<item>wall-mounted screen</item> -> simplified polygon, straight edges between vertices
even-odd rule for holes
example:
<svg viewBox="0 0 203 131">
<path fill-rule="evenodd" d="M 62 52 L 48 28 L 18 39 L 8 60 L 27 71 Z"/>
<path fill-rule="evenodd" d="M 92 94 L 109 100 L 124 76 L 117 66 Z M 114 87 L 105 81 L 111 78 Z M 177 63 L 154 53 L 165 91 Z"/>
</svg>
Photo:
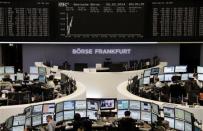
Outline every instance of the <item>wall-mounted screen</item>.
<svg viewBox="0 0 203 131">
<path fill-rule="evenodd" d="M 44 75 L 39 75 L 38 79 L 40 83 L 45 83 L 46 81 L 46 76 Z"/>
<path fill-rule="evenodd" d="M 128 111 L 126 110 L 118 110 L 117 113 L 117 117 L 120 118 L 124 117 L 125 115 L 124 116 L 125 111 Z"/>
<path fill-rule="evenodd" d="M 5 72 L 5 71 L 4 67 L 0 67 L 0 74 L 4 74 Z"/>
<path fill-rule="evenodd" d="M 130 116 L 134 119 L 138 120 L 142 119 L 140 117 L 140 114 L 141 116 L 140 111 L 136 110 L 130 110 L 131 114 Z"/>
<path fill-rule="evenodd" d="M 64 102 L 59 102 L 61 103 L 57 103 L 56 106 L 56 113 L 59 112 L 63 111 L 64 109 Z"/>
<path fill-rule="evenodd" d="M 43 113 L 54 113 L 55 111 L 55 104 L 53 103 L 46 103 L 48 104 L 44 104 L 43 107 Z"/>
<path fill-rule="evenodd" d="M 81 117 L 86 117 L 87 115 L 87 114 L 86 110 L 75 110 L 75 114 L 76 113 L 80 114 Z"/>
<path fill-rule="evenodd" d="M 141 111 L 141 120 L 149 122 L 151 122 L 151 112 Z"/>
<path fill-rule="evenodd" d="M 55 114 L 55 117 L 56 123 L 61 122 L 64 120 L 64 113 L 63 112 L 59 112 Z M 67 115 L 67 114 L 66 113 L 66 115 Z"/>
<path fill-rule="evenodd" d="M 24 79 L 24 74 L 22 73 L 17 73 L 16 76 L 18 77 L 16 77 L 18 81 L 23 81 Z"/>
<path fill-rule="evenodd" d="M 17 127 L 12 127 L 12 131 L 24 131 L 24 126 L 15 126 Z"/>
<path fill-rule="evenodd" d="M 117 101 L 118 105 L 118 110 L 123 110 L 121 109 L 125 110 L 128 110 L 129 104 L 129 100 L 119 100 Z"/>
<path fill-rule="evenodd" d="M 185 122 L 185 131 L 192 131 L 192 124 Z"/>
<path fill-rule="evenodd" d="M 151 75 L 158 75 L 159 73 L 159 68 L 152 68 L 151 71 Z"/>
<path fill-rule="evenodd" d="M 159 105 L 153 103 L 151 104 L 152 106 L 152 113 L 159 114 Z"/>
<path fill-rule="evenodd" d="M 42 109 L 43 105 L 35 105 L 34 104 L 32 113 L 35 114 L 42 113 Z"/>
<path fill-rule="evenodd" d="M 26 118 L 25 122 L 25 126 L 31 126 L 31 119 L 33 118 L 29 117 L 27 118 Z"/>
<path fill-rule="evenodd" d="M 172 81 L 172 76 L 173 78 L 174 74 L 165 74 L 164 76 L 164 80 L 167 81 Z"/>
<path fill-rule="evenodd" d="M 164 74 L 160 75 L 158 75 L 159 81 L 164 81 L 165 79 L 164 78 Z"/>
<path fill-rule="evenodd" d="M 46 68 L 44 67 L 38 67 L 38 73 L 41 75 L 46 75 Z"/>
<path fill-rule="evenodd" d="M 43 114 L 42 117 L 42 124 L 47 124 L 47 119 L 46 119 L 48 115 L 51 115 L 54 120 L 54 115 L 51 113 L 47 113 L 49 114 Z"/>
<path fill-rule="evenodd" d="M 190 122 L 188 123 L 192 123 L 192 113 L 185 111 L 185 121 Z"/>
<path fill-rule="evenodd" d="M 184 81 L 188 80 L 189 78 L 189 74 L 181 74 L 181 80 Z"/>
<path fill-rule="evenodd" d="M 25 125 L 25 115 L 21 115 L 19 116 L 14 116 L 13 122 L 13 126 L 16 126 Z"/>
<path fill-rule="evenodd" d="M 203 81 L 203 74 L 198 74 L 198 80 Z"/>
<path fill-rule="evenodd" d="M 99 110 L 99 104 L 98 106 L 99 102 L 95 100 L 88 100 L 87 103 L 87 109 L 92 110 Z"/>
<path fill-rule="evenodd" d="M 147 77 L 151 75 L 151 69 L 147 70 L 144 70 L 144 77 Z"/>
<path fill-rule="evenodd" d="M 150 77 L 144 77 L 143 82 L 143 84 L 150 84 Z"/>
<path fill-rule="evenodd" d="M 103 110 L 108 110 L 115 109 L 115 99 L 103 99 L 101 100 L 100 101 L 100 109 Z"/>
<path fill-rule="evenodd" d="M 197 66 L 197 73 L 201 73 L 199 74 L 203 73 L 203 67 L 201 66 Z"/>
<path fill-rule="evenodd" d="M 36 116 L 32 116 L 32 126 L 38 126 L 42 125 L 42 115 L 34 115 Z"/>
<path fill-rule="evenodd" d="M 64 104 L 64 110 L 74 110 L 74 103 L 75 105 L 74 101 L 65 101 Z M 80 103 L 79 101 L 79 105 L 82 104 L 81 107 L 82 105 L 82 109 L 84 105 L 83 106 L 84 102 L 82 102 Z M 80 106 L 79 108 L 81 108 Z M 78 105 L 78 102 L 77 103 Z M 85 103 L 85 105 L 86 105 L 86 104 Z"/>
<path fill-rule="evenodd" d="M 37 74 L 30 74 L 29 76 L 31 81 L 36 80 L 34 79 L 38 79 L 39 75 Z"/>
<path fill-rule="evenodd" d="M 184 110 L 175 108 L 175 117 L 180 119 L 184 120 Z"/>
</svg>

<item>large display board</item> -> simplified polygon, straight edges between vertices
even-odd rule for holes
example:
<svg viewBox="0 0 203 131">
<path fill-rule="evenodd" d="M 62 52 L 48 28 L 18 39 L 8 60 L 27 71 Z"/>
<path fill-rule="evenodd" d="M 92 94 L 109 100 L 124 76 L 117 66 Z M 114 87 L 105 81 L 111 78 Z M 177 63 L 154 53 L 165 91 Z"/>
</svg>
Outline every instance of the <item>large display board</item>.
<svg viewBox="0 0 203 131">
<path fill-rule="evenodd" d="M 203 1 L 199 0 L 178 0 L 180 1 L 172 0 L 129 0 L 127 1 L 121 0 L 58 0 L 54 1 L 50 0 L 34 0 L 30 1 L 24 0 L 2 0 L 0 3 L 0 34 L 1 42 L 15 42 L 19 41 L 28 42 L 92 42 L 142 42 L 140 41 L 149 42 L 158 41 L 158 42 L 201 41 L 203 40 Z"/>
</svg>

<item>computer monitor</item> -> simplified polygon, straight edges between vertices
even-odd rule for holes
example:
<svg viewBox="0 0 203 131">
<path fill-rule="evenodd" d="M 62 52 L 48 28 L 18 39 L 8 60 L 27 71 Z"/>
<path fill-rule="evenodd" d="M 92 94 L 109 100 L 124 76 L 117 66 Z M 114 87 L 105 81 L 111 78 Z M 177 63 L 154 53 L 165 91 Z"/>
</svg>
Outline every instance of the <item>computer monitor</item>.
<svg viewBox="0 0 203 131">
<path fill-rule="evenodd" d="M 203 67 L 201 66 L 197 66 L 197 73 L 201 73 L 199 74 L 203 73 Z"/>
<path fill-rule="evenodd" d="M 175 120 L 175 129 L 179 130 L 184 131 L 184 121 L 180 120 Z"/>
<path fill-rule="evenodd" d="M 120 118 L 125 117 L 125 113 L 124 115 L 125 111 L 128 111 L 126 110 L 118 110 L 117 113 L 117 117 Z"/>
<path fill-rule="evenodd" d="M 56 106 L 56 113 L 61 112 L 64 110 L 64 102 L 59 102 L 61 103 L 57 103 Z"/>
<path fill-rule="evenodd" d="M 141 108 L 140 101 L 132 100 L 130 100 L 129 107 L 130 110 L 140 110 Z"/>
<path fill-rule="evenodd" d="M 15 73 L 14 68 L 14 66 L 5 66 L 5 73 L 10 74 L 14 74 Z"/>
<path fill-rule="evenodd" d="M 181 65 L 179 66 L 175 66 L 175 72 L 178 73 L 183 73 L 187 72 L 187 66 L 185 65 Z"/>
<path fill-rule="evenodd" d="M 100 102 L 100 109 L 103 110 L 108 110 L 115 109 L 115 99 L 101 99 Z"/>
<path fill-rule="evenodd" d="M 46 75 L 46 68 L 44 67 L 38 67 L 38 73 L 41 75 Z"/>
<path fill-rule="evenodd" d="M 143 82 L 144 80 L 145 79 L 141 78 L 139 80 L 139 86 L 143 86 Z"/>
<path fill-rule="evenodd" d="M 47 104 L 43 104 L 43 113 L 55 113 L 55 103 L 45 103 Z"/>
<path fill-rule="evenodd" d="M 87 103 L 87 109 L 90 110 L 99 110 L 99 104 L 98 106 L 99 102 L 95 100 L 88 100 Z"/>
<path fill-rule="evenodd" d="M 141 120 L 149 122 L 151 122 L 151 112 L 143 111 L 141 111 Z"/>
<path fill-rule="evenodd" d="M 14 126 L 16 127 L 12 127 L 12 131 L 24 131 L 24 126 Z"/>
<path fill-rule="evenodd" d="M 143 82 L 143 84 L 150 84 L 150 77 L 144 77 Z"/>
<path fill-rule="evenodd" d="M 63 112 L 60 112 L 56 113 L 55 117 L 56 123 L 61 122 L 64 120 L 64 113 Z"/>
<path fill-rule="evenodd" d="M 86 110 L 75 110 L 75 115 L 76 113 L 80 114 L 81 117 L 86 117 L 87 115 L 87 114 Z"/>
<path fill-rule="evenodd" d="M 146 77 L 150 76 L 151 72 L 150 68 L 149 70 L 144 70 L 144 77 Z"/>
<path fill-rule="evenodd" d="M 159 68 L 151 68 L 151 75 L 158 75 L 159 73 Z"/>
<path fill-rule="evenodd" d="M 26 107 L 24 110 L 24 112 L 27 118 L 28 117 L 31 115 L 32 111 L 32 106 L 28 106 L 30 107 Z"/>
<path fill-rule="evenodd" d="M 181 74 L 181 80 L 184 81 L 188 80 L 189 78 L 189 74 Z"/>
<path fill-rule="evenodd" d="M 54 119 L 54 115 L 51 113 L 47 113 L 49 114 L 43 114 L 42 117 L 42 124 L 47 124 L 47 119 L 46 119 L 48 115 L 51 115 L 52 117 L 52 119 Z"/>
<path fill-rule="evenodd" d="M 42 109 L 43 105 L 34 105 L 33 107 L 32 114 L 41 114 L 42 113 Z"/>
<path fill-rule="evenodd" d="M 36 80 L 34 79 L 38 79 L 39 75 L 37 74 L 30 74 L 29 76 L 31 81 Z"/>
<path fill-rule="evenodd" d="M 175 109 L 175 117 L 180 119 L 184 120 L 184 110 L 176 108 Z"/>
<path fill-rule="evenodd" d="M 4 77 L 4 75 L 0 75 L 0 81 L 2 81 Z"/>
<path fill-rule="evenodd" d="M 16 74 L 17 76 L 17 80 L 22 81 L 24 80 L 24 76 L 23 73 L 18 73 Z"/>
<path fill-rule="evenodd" d="M 75 105 L 74 101 L 65 101 L 64 104 L 64 110 L 74 110 L 74 105 Z M 85 104 L 85 106 L 86 108 L 86 102 L 82 101 L 84 102 L 79 103 L 81 102 L 77 102 L 77 106 L 80 104 Z M 82 109 L 83 107 L 84 105 L 82 105 Z"/>
<path fill-rule="evenodd" d="M 189 73 L 189 77 L 188 75 L 189 78 L 195 78 L 193 76 L 194 74 L 193 73 Z"/>
<path fill-rule="evenodd" d="M 39 75 L 39 77 L 38 78 L 40 83 L 45 83 L 46 81 L 46 76 L 44 75 Z"/>
<path fill-rule="evenodd" d="M 6 126 L 7 128 L 11 128 L 13 125 L 13 118 L 15 117 L 11 116 L 13 117 L 9 117 L 6 121 Z"/>
<path fill-rule="evenodd" d="M 203 74 L 198 74 L 198 80 L 203 81 Z"/>
<path fill-rule="evenodd" d="M 129 100 L 119 100 L 117 101 L 118 105 L 118 110 L 128 110 L 129 106 Z"/>
<path fill-rule="evenodd" d="M 25 121 L 25 126 L 31 126 L 31 117 L 27 117 Z"/>
<path fill-rule="evenodd" d="M 151 104 L 152 106 L 152 113 L 159 114 L 159 105 L 153 103 Z"/>
<path fill-rule="evenodd" d="M 192 131 L 192 124 L 185 122 L 185 131 Z"/>
<path fill-rule="evenodd" d="M 25 115 L 21 115 L 19 116 L 14 116 L 13 122 L 13 126 L 16 126 L 25 125 Z"/>
<path fill-rule="evenodd" d="M 32 66 L 30 68 L 30 74 L 38 74 L 38 67 Z"/>
<path fill-rule="evenodd" d="M 145 102 L 141 102 L 141 110 L 146 111 L 150 111 L 151 113 L 151 103 Z"/>
<path fill-rule="evenodd" d="M 34 115 L 36 116 L 32 116 L 32 126 L 38 126 L 42 125 L 42 115 Z"/>
<path fill-rule="evenodd" d="M 175 116 L 175 112 L 174 108 L 163 107 L 165 108 L 163 108 L 164 116 L 165 116 L 174 118 Z"/>
<path fill-rule="evenodd" d="M 190 122 L 188 123 L 192 123 L 192 113 L 185 111 L 185 121 Z"/>
<path fill-rule="evenodd" d="M 78 100 L 80 101 L 75 101 L 75 109 L 78 110 L 82 110 L 86 109 L 86 101 L 82 100 Z"/>
<path fill-rule="evenodd" d="M 164 121 L 165 120 L 169 122 L 169 126 L 170 128 L 174 128 L 175 127 L 174 123 L 175 125 L 175 119 L 174 118 L 164 117 Z"/>
<path fill-rule="evenodd" d="M 140 111 L 136 110 L 130 110 L 131 114 L 130 116 L 134 119 L 138 120 L 142 119 L 139 117 L 141 116 Z"/>
<path fill-rule="evenodd" d="M 13 81 L 15 81 L 15 74 L 10 74 L 10 79 Z"/>
<path fill-rule="evenodd" d="M 0 67 L 0 74 L 4 74 L 5 72 L 5 71 L 4 67 Z"/>
<path fill-rule="evenodd" d="M 154 123 L 158 121 L 158 116 L 156 114 L 152 114 L 152 123 Z"/>
<path fill-rule="evenodd" d="M 74 119 L 74 111 L 64 111 L 64 120 L 70 120 Z"/>
<path fill-rule="evenodd" d="M 97 120 L 97 111 L 89 110 L 87 112 L 87 117 L 89 117 L 89 119 L 93 120 Z"/>
<path fill-rule="evenodd" d="M 164 78 L 164 74 L 160 74 L 162 75 L 158 75 L 159 81 L 164 81 L 165 79 Z"/>
<path fill-rule="evenodd" d="M 164 80 L 167 81 L 172 81 L 172 76 L 173 78 L 174 74 L 165 74 L 164 76 Z"/>
<path fill-rule="evenodd" d="M 167 66 L 165 67 L 164 68 L 164 73 L 174 73 L 175 69 L 175 67 L 173 66 Z"/>
</svg>

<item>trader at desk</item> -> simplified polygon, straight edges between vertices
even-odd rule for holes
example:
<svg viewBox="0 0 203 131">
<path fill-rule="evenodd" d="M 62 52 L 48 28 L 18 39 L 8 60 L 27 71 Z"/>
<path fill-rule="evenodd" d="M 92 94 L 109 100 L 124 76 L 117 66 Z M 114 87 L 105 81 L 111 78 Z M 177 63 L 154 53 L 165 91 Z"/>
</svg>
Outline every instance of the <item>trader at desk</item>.
<svg viewBox="0 0 203 131">
<path fill-rule="evenodd" d="M 9 74 L 5 74 L 3 79 L 1 80 L 3 80 L 0 84 L 1 88 L 1 92 L 3 93 L 14 92 L 14 89 L 12 85 L 12 80 L 10 79 L 10 75 Z"/>
</svg>

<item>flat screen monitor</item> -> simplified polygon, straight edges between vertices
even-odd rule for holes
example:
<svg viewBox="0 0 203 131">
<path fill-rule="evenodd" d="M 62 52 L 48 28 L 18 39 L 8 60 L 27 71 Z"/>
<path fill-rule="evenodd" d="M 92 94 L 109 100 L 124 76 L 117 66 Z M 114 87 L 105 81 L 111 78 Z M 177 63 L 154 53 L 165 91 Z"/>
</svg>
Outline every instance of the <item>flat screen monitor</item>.
<svg viewBox="0 0 203 131">
<path fill-rule="evenodd" d="M 85 110 L 86 108 L 86 101 L 80 100 L 82 101 L 75 101 L 75 109 L 78 110 Z"/>
<path fill-rule="evenodd" d="M 99 108 L 98 101 L 90 100 L 88 100 L 87 103 L 87 109 L 90 110 L 99 110 Z"/>
<path fill-rule="evenodd" d="M 158 75 L 159 81 L 164 81 L 164 75 L 162 74 L 163 75 Z"/>
<path fill-rule="evenodd" d="M 41 114 L 42 112 L 42 107 L 44 106 L 40 105 L 34 105 L 33 108 L 32 114 Z"/>
<path fill-rule="evenodd" d="M 23 73 L 18 73 L 16 74 L 17 76 L 17 80 L 22 81 L 24 80 L 24 76 Z"/>
<path fill-rule="evenodd" d="M 192 123 L 192 113 L 185 111 L 185 121 L 190 122 L 188 123 Z"/>
<path fill-rule="evenodd" d="M 58 103 L 56 105 L 56 113 L 59 112 L 63 111 L 64 107 L 64 103 L 62 102 Z"/>
<path fill-rule="evenodd" d="M 14 126 L 16 127 L 12 127 L 12 131 L 24 131 L 24 126 Z"/>
<path fill-rule="evenodd" d="M 10 74 L 10 79 L 13 81 L 15 81 L 15 74 Z"/>
<path fill-rule="evenodd" d="M 175 67 L 173 66 L 167 66 L 165 67 L 164 68 L 164 73 L 174 73 L 175 69 Z"/>
<path fill-rule="evenodd" d="M 117 117 L 120 118 L 125 117 L 124 113 L 126 113 L 124 112 L 128 110 L 118 110 L 117 113 Z"/>
<path fill-rule="evenodd" d="M 159 73 L 159 68 L 152 68 L 151 71 L 151 75 L 158 75 Z"/>
<path fill-rule="evenodd" d="M 143 84 L 150 84 L 150 77 L 144 77 L 143 82 Z"/>
<path fill-rule="evenodd" d="M 165 116 L 174 118 L 175 114 L 174 111 L 175 113 L 174 108 L 169 108 L 165 107 L 163 108 L 164 116 Z"/>
<path fill-rule="evenodd" d="M 13 122 L 13 126 L 16 126 L 25 125 L 25 115 L 21 115 L 19 116 L 14 116 Z"/>
<path fill-rule="evenodd" d="M 30 107 L 26 107 L 24 110 L 24 114 L 25 112 L 26 117 L 30 116 L 32 112 L 32 106 L 28 106 Z"/>
<path fill-rule="evenodd" d="M 97 120 L 97 111 L 89 110 L 87 112 L 87 117 L 89 117 L 89 119 L 93 120 Z"/>
<path fill-rule="evenodd" d="M 142 119 L 140 117 L 140 114 L 141 116 L 140 111 L 136 110 L 130 110 L 131 114 L 130 116 L 134 119 L 138 120 Z"/>
<path fill-rule="evenodd" d="M 36 80 L 34 79 L 38 79 L 39 75 L 37 74 L 30 74 L 29 76 L 31 81 Z"/>
<path fill-rule="evenodd" d="M 140 110 L 141 109 L 140 102 L 141 101 L 130 100 L 129 107 L 130 110 Z"/>
<path fill-rule="evenodd" d="M 199 74 L 203 73 L 203 67 L 201 66 L 197 66 L 197 73 L 201 73 Z"/>
<path fill-rule="evenodd" d="M 175 121 L 175 119 L 174 118 L 164 117 L 164 121 L 165 120 L 169 122 L 169 126 L 170 128 L 174 128 L 175 126 L 174 127 Z"/>
<path fill-rule="evenodd" d="M 156 104 L 152 103 L 151 106 L 152 104 L 152 113 L 159 114 L 159 106 Z"/>
<path fill-rule="evenodd" d="M 108 110 L 115 109 L 115 99 L 103 99 L 101 100 L 100 101 L 100 109 L 103 110 Z"/>
<path fill-rule="evenodd" d="M 64 110 L 74 110 L 74 103 L 75 105 L 74 101 L 65 101 L 64 104 Z M 86 102 L 83 101 L 83 102 L 79 103 L 81 102 L 77 102 L 77 107 L 78 105 L 79 104 L 84 104 L 85 103 L 86 106 Z M 83 108 L 84 105 L 80 106 Z"/>
<path fill-rule="evenodd" d="M 185 122 L 185 131 L 192 131 L 192 124 Z"/>
<path fill-rule="evenodd" d="M 0 75 L 0 81 L 2 81 L 4 77 L 4 75 Z"/>
<path fill-rule="evenodd" d="M 14 74 L 15 70 L 14 72 L 14 66 L 5 66 L 5 73 L 10 74 Z"/>
<path fill-rule="evenodd" d="M 151 72 L 150 68 L 149 70 L 144 70 L 144 77 L 146 77 L 150 76 Z"/>
<path fill-rule="evenodd" d="M 184 120 L 184 110 L 175 108 L 175 117 L 180 119 Z"/>
<path fill-rule="evenodd" d="M 31 126 L 31 117 L 27 117 L 29 118 L 26 118 L 25 122 L 25 126 Z"/>
<path fill-rule="evenodd" d="M 117 101 L 118 105 L 118 110 L 128 110 L 129 106 L 129 100 L 119 100 Z"/>
<path fill-rule="evenodd" d="M 55 103 L 46 103 L 48 104 L 44 104 L 43 107 L 43 113 L 54 113 L 55 111 Z"/>
<path fill-rule="evenodd" d="M 75 115 L 76 113 L 80 114 L 81 117 L 86 117 L 87 115 L 87 114 L 86 110 L 75 110 Z"/>
<path fill-rule="evenodd" d="M 0 74 L 4 74 L 5 72 L 5 71 L 4 67 L 0 67 Z"/>
<path fill-rule="evenodd" d="M 175 66 L 175 72 L 178 73 L 183 73 L 187 72 L 187 66 L 185 65 L 181 65 L 183 66 Z"/>
<path fill-rule="evenodd" d="M 152 114 L 152 123 L 154 123 L 158 121 L 158 116 L 156 114 Z"/>
<path fill-rule="evenodd" d="M 64 116 L 63 112 L 60 112 L 56 113 L 55 117 L 56 123 L 61 122 L 64 120 Z"/>
<path fill-rule="evenodd" d="M 203 74 L 198 74 L 198 80 L 203 81 Z"/>
<path fill-rule="evenodd" d="M 39 75 L 39 77 L 38 78 L 40 83 L 45 83 L 46 81 L 46 76 L 44 75 Z"/>
<path fill-rule="evenodd" d="M 182 131 L 184 131 L 184 121 L 179 120 L 175 120 L 175 129 Z"/>
<path fill-rule="evenodd" d="M 70 120 L 74 119 L 74 111 L 64 111 L 64 120 Z"/>
<path fill-rule="evenodd" d="M 47 124 L 47 119 L 46 119 L 48 115 L 51 115 L 54 120 L 54 115 L 51 113 L 47 113 L 49 114 L 43 114 L 42 117 L 42 122 L 43 124 Z"/>
<path fill-rule="evenodd" d="M 38 67 L 32 66 L 30 68 L 30 74 L 38 74 Z"/>
<path fill-rule="evenodd" d="M 46 75 L 46 68 L 44 67 L 38 67 L 38 73 L 41 75 Z"/>
<path fill-rule="evenodd" d="M 143 86 L 143 80 L 145 79 L 141 78 L 139 80 L 139 86 Z"/>
<path fill-rule="evenodd" d="M 151 113 L 151 103 L 145 102 L 141 102 L 141 110 L 146 111 L 150 111 Z"/>
<path fill-rule="evenodd" d="M 42 116 L 40 115 L 34 115 L 36 116 L 32 116 L 32 126 L 38 126 L 42 125 Z"/>
<path fill-rule="evenodd" d="M 6 126 L 7 128 L 11 128 L 13 125 L 13 117 L 9 117 L 6 122 Z"/>
<path fill-rule="evenodd" d="M 188 80 L 189 78 L 189 74 L 181 74 L 181 80 L 184 81 Z"/>
<path fill-rule="evenodd" d="M 174 74 L 165 74 L 164 76 L 164 80 L 167 81 L 172 81 L 172 76 L 173 78 Z"/>
<path fill-rule="evenodd" d="M 151 112 L 141 111 L 141 120 L 149 122 L 151 122 Z"/>
</svg>

